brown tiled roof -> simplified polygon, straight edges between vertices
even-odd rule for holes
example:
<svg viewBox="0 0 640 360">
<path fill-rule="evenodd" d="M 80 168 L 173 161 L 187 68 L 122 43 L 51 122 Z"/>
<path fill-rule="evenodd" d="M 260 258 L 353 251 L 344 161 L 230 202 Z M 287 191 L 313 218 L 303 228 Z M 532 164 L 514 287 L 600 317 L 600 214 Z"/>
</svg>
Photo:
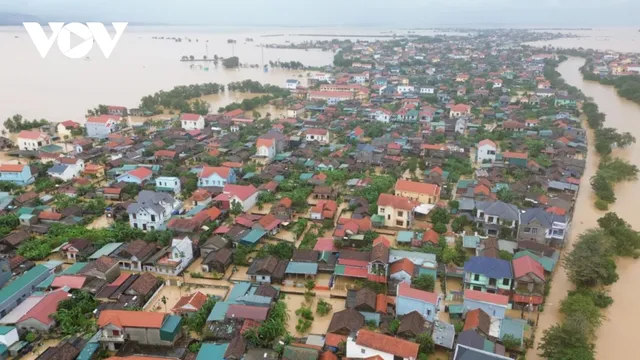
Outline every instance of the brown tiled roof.
<svg viewBox="0 0 640 360">
<path fill-rule="evenodd" d="M 343 335 L 346 335 L 352 331 L 358 330 L 364 325 L 365 321 L 364 317 L 361 313 L 354 309 L 349 308 L 335 313 L 334 314 L 330 323 L 327 331 L 330 332 Z"/>
<path fill-rule="evenodd" d="M 30 238 L 30 236 L 28 232 L 21 230 L 17 230 L 19 231 L 14 231 L 10 233 L 2 239 L 2 241 L 14 247 L 18 246 L 19 245 L 23 242 Z"/>
<path fill-rule="evenodd" d="M 17 196 L 14 200 L 19 203 L 22 204 L 34 199 L 38 198 L 38 194 L 34 192 L 28 192 L 18 196 Z"/>
<path fill-rule="evenodd" d="M 109 270 L 116 264 L 117 264 L 117 260 L 114 259 L 107 256 L 101 256 L 95 261 L 96 267 L 97 270 L 101 272 L 105 272 Z"/>
<path fill-rule="evenodd" d="M 150 273 L 146 272 L 140 275 L 132 284 L 129 289 L 133 290 L 137 293 L 143 296 L 149 294 L 152 289 L 158 284 L 158 279 Z"/>
<path fill-rule="evenodd" d="M 278 290 L 271 286 L 266 284 L 262 284 L 255 290 L 254 295 L 263 296 L 267 297 L 274 298 L 278 295 Z"/>
<path fill-rule="evenodd" d="M 467 312 L 463 330 L 473 330 L 478 329 L 485 334 L 489 334 L 491 323 L 491 319 L 489 315 L 481 309 L 476 309 L 471 311 Z"/>
<path fill-rule="evenodd" d="M 369 288 L 365 287 L 356 292 L 355 308 L 360 311 L 367 311 L 374 312 L 376 309 L 376 293 Z"/>
<path fill-rule="evenodd" d="M 247 345 L 246 341 L 242 335 L 238 334 L 231 340 L 224 354 L 224 359 L 241 359 L 245 352 Z"/>
<path fill-rule="evenodd" d="M 226 264 L 230 257 L 232 256 L 233 252 L 231 249 L 227 248 L 222 248 L 218 250 L 210 252 L 207 256 L 203 261 L 204 264 L 210 263 L 210 262 L 214 261 L 218 262 L 222 264 Z"/>
<path fill-rule="evenodd" d="M 420 313 L 416 311 L 413 311 L 403 316 L 400 322 L 400 326 L 398 328 L 398 334 L 400 334 L 413 337 L 414 336 L 425 331 L 424 325 L 426 321 Z"/>
<path fill-rule="evenodd" d="M 303 262 L 317 262 L 319 254 L 318 251 L 305 249 L 295 249 L 293 253 L 292 261 Z"/>
<path fill-rule="evenodd" d="M 150 255 L 155 250 L 156 246 L 154 243 L 148 243 L 142 240 L 135 240 L 127 245 L 125 249 L 126 253 L 136 257 L 141 260 Z"/>
<path fill-rule="evenodd" d="M 73 246 L 75 248 L 81 251 L 91 246 L 91 244 L 88 240 L 79 238 L 74 238 L 76 239 L 71 239 L 69 240 L 69 244 Z"/>
</svg>

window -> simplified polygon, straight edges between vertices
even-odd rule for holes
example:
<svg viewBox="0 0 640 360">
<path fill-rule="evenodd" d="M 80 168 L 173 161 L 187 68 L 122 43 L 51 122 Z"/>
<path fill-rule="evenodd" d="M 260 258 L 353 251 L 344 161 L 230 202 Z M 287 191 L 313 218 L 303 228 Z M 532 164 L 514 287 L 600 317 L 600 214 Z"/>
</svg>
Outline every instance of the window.
<svg viewBox="0 0 640 360">
<path fill-rule="evenodd" d="M 480 275 L 478 274 L 474 274 L 474 281 L 479 281 L 480 279 Z"/>
<path fill-rule="evenodd" d="M 531 228 L 529 227 L 525 227 L 523 230 L 524 233 L 531 233 Z"/>
<path fill-rule="evenodd" d="M 397 220 L 396 222 L 396 226 L 398 226 L 403 227 L 404 225 L 404 221 L 402 220 Z"/>
<path fill-rule="evenodd" d="M 112 330 L 112 335 L 115 336 L 120 336 L 120 331 L 118 330 Z"/>
<path fill-rule="evenodd" d="M 502 284 L 504 286 L 509 286 L 510 284 L 510 279 L 503 279 Z"/>
<path fill-rule="evenodd" d="M 404 214 L 403 211 L 398 211 L 397 214 L 397 216 L 402 217 L 403 217 Z"/>
<path fill-rule="evenodd" d="M 429 308 L 427 311 L 427 315 L 430 316 L 431 315 L 431 311 Z"/>
<path fill-rule="evenodd" d="M 387 220 L 391 220 L 391 214 L 388 214 L 387 216 Z"/>
<path fill-rule="evenodd" d="M 495 217 L 491 216 L 490 215 L 487 219 L 487 222 L 492 223 L 495 221 Z"/>
<path fill-rule="evenodd" d="M 155 220 L 155 215 L 151 215 L 151 221 L 155 221 L 156 219 Z"/>
<path fill-rule="evenodd" d="M 380 214 L 384 214 L 385 212 L 385 208 L 379 208 L 379 212 Z"/>
<path fill-rule="evenodd" d="M 537 234 L 538 232 L 538 228 L 531 228 L 530 231 L 531 229 L 530 233 L 533 234 Z"/>
<path fill-rule="evenodd" d="M 134 228 L 138 229 L 138 223 L 134 223 L 133 226 L 134 224 Z"/>
</svg>

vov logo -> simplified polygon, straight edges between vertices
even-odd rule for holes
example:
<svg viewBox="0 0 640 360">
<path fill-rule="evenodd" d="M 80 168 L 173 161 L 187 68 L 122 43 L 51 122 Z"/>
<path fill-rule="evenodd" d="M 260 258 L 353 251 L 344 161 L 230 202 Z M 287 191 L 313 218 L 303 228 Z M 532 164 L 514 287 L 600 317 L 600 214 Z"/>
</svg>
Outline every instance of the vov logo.
<svg viewBox="0 0 640 360">
<path fill-rule="evenodd" d="M 97 22 L 88 22 L 85 24 L 74 22 L 66 24 L 62 22 L 52 22 L 48 23 L 52 31 L 52 35 L 49 38 L 40 24 L 36 22 L 24 22 L 23 24 L 31 39 L 43 59 L 46 57 L 57 38 L 58 47 L 63 54 L 69 58 L 77 59 L 87 56 L 93 47 L 94 39 L 106 58 L 110 56 L 121 37 L 128 23 L 126 22 L 113 22 L 112 25 L 115 31 L 115 36 L 112 38 L 109 34 L 104 24 Z M 71 35 L 73 33 L 84 41 L 71 49 Z"/>
</svg>

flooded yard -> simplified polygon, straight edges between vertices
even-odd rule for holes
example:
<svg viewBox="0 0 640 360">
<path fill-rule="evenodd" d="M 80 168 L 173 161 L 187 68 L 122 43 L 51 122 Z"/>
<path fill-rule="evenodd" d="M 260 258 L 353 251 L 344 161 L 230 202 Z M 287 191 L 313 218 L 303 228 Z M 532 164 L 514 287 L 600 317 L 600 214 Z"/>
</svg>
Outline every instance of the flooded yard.
<svg viewBox="0 0 640 360">
<path fill-rule="evenodd" d="M 312 326 L 306 334 L 314 334 L 321 335 L 326 334 L 328 327 L 334 313 L 345 309 L 345 299 L 331 299 L 327 297 L 318 296 L 314 298 L 312 304 L 306 303 L 303 295 L 293 295 L 287 294 L 285 300 L 289 317 L 287 324 L 287 328 L 290 333 L 295 336 L 299 336 L 304 335 L 297 332 L 296 327 L 298 317 L 294 312 L 303 305 L 307 307 L 310 307 L 313 312 L 314 318 Z M 332 305 L 332 309 L 330 313 L 324 316 L 319 316 L 316 312 L 316 306 L 319 298 L 321 298 Z"/>
<path fill-rule="evenodd" d="M 198 291 L 208 295 L 216 295 L 222 298 L 226 297 L 227 291 L 226 289 L 221 289 L 206 287 L 191 286 L 187 285 L 182 287 L 174 286 L 164 286 L 147 305 L 143 310 L 158 312 L 171 312 L 171 308 L 175 305 L 182 296 L 190 295 Z M 164 296 L 166 300 L 166 307 L 162 300 Z"/>
<path fill-rule="evenodd" d="M 103 215 L 97 218 L 91 223 L 86 227 L 89 229 L 99 229 L 106 228 L 113 224 L 114 221 L 106 216 L 106 214 L 103 214 Z"/>
<path fill-rule="evenodd" d="M 40 343 L 39 346 L 37 344 L 31 352 L 21 357 L 20 359 L 29 360 L 35 360 L 36 358 L 50 347 L 54 347 L 58 345 L 62 340 L 63 339 L 48 339 L 50 340 L 45 340 Z"/>
</svg>

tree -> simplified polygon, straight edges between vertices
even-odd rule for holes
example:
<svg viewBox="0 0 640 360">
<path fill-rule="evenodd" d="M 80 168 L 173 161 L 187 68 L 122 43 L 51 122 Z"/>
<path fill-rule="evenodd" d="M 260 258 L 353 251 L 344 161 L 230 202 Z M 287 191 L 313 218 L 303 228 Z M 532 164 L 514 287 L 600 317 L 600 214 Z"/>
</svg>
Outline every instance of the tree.
<svg viewBox="0 0 640 360">
<path fill-rule="evenodd" d="M 79 291 L 69 298 L 60 302 L 55 313 L 54 316 L 63 335 L 75 335 L 85 333 L 91 331 L 94 325 L 92 314 L 98 305 L 92 294 L 84 291 Z"/>
<path fill-rule="evenodd" d="M 574 248 L 567 256 L 565 260 L 565 267 L 571 281 L 578 286 L 590 287 L 599 284 L 608 285 L 614 283 L 618 278 L 616 271 L 616 266 L 613 256 L 613 252 L 610 245 L 614 240 L 602 230 L 594 230 L 592 229 L 580 235 L 579 239 Z"/>
<path fill-rule="evenodd" d="M 640 233 L 634 231 L 628 223 L 614 213 L 610 212 L 598 220 L 599 226 L 610 236 L 615 240 L 612 243 L 613 249 L 617 256 L 636 256 L 638 248 L 640 248 Z"/>
<path fill-rule="evenodd" d="M 438 223 L 434 225 L 433 230 L 437 232 L 439 234 L 443 234 L 447 232 L 447 227 L 446 225 L 441 223 Z"/>
<path fill-rule="evenodd" d="M 413 278 L 411 284 L 412 282 L 413 287 L 420 290 L 431 292 L 433 292 L 435 287 L 435 280 L 433 276 L 431 275 L 426 274 L 422 274 L 417 277 Z"/>
<path fill-rule="evenodd" d="M 463 231 L 465 226 L 469 225 L 469 220 L 464 216 L 459 216 L 455 218 L 451 224 L 451 227 L 453 231 L 458 233 Z"/>
<path fill-rule="evenodd" d="M 231 201 L 232 205 L 231 208 L 230 213 L 234 215 L 238 215 L 242 213 L 243 211 L 243 207 L 241 202 L 237 201 Z"/>
<path fill-rule="evenodd" d="M 560 310 L 567 317 L 565 321 L 580 323 L 580 327 L 590 335 L 594 334 L 596 329 L 600 326 L 603 316 L 603 315 L 593 301 L 592 297 L 587 294 L 577 293 L 571 293 L 561 302 Z"/>
<path fill-rule="evenodd" d="M 612 184 L 606 178 L 606 177 L 599 173 L 595 173 L 597 174 L 591 178 L 591 184 L 592 188 L 598 197 L 600 199 L 609 203 L 613 203 L 616 199 Z"/>
<path fill-rule="evenodd" d="M 321 316 L 324 316 L 328 314 L 332 309 L 332 305 L 323 299 L 319 299 L 317 305 L 316 309 L 316 313 Z"/>
<path fill-rule="evenodd" d="M 202 334 L 205 328 L 206 320 L 216 303 L 216 297 L 212 296 L 209 296 L 206 301 L 199 310 L 195 313 L 185 318 L 185 324 L 189 330 L 197 333 Z"/>
<path fill-rule="evenodd" d="M 501 339 L 502 344 L 504 345 L 506 349 L 511 349 L 516 350 L 520 349 L 522 343 L 522 339 L 516 337 L 510 334 L 505 334 Z"/>
<path fill-rule="evenodd" d="M 542 338 L 538 348 L 540 356 L 546 359 L 553 360 L 595 360 L 594 352 L 595 348 L 594 344 L 590 342 L 586 333 L 579 328 L 569 322 L 566 322 L 559 325 L 558 324 L 544 330 Z"/>
<path fill-rule="evenodd" d="M 161 299 L 161 301 L 164 305 L 165 308 L 165 312 L 167 312 L 167 300 L 168 300 L 166 296 L 163 295 Z"/>
<path fill-rule="evenodd" d="M 415 343 L 419 344 L 419 353 L 425 354 L 429 355 L 434 353 L 435 351 L 435 345 L 432 337 L 431 334 L 427 333 L 421 333 L 417 335 Z"/>
<path fill-rule="evenodd" d="M 400 320 L 396 319 L 393 319 L 389 324 L 388 329 L 391 334 L 392 334 L 396 335 L 400 325 Z"/>
<path fill-rule="evenodd" d="M 449 211 L 447 209 L 438 207 L 432 211 L 430 215 L 431 217 L 431 222 L 435 224 L 442 224 L 447 225 L 450 221 L 451 216 L 450 215 Z"/>
<path fill-rule="evenodd" d="M 226 68 L 235 68 L 239 67 L 239 58 L 235 56 L 234 57 L 226 58 L 222 61 L 222 65 Z"/>
<path fill-rule="evenodd" d="M 501 188 L 497 193 L 497 198 L 502 201 L 508 203 L 512 203 L 515 199 L 515 195 L 510 189 L 506 188 Z"/>
</svg>

